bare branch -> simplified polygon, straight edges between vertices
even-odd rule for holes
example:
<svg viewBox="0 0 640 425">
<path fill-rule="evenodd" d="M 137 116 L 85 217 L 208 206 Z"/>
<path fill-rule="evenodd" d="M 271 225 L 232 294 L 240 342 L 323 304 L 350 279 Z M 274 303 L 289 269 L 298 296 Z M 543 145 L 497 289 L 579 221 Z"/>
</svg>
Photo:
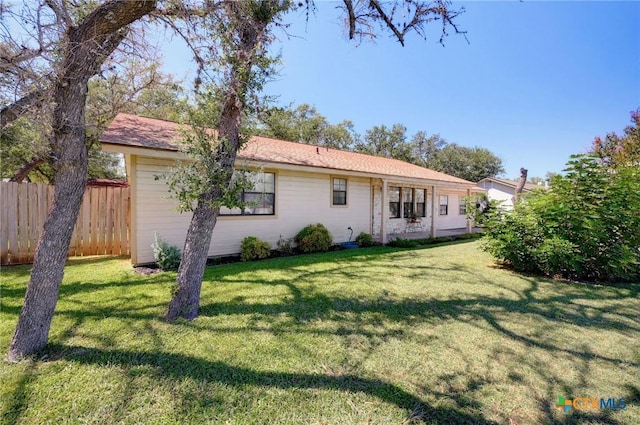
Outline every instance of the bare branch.
<svg viewBox="0 0 640 425">
<path fill-rule="evenodd" d="M 45 2 L 54 12 L 58 20 L 64 23 L 67 28 L 72 26 L 73 23 L 65 4 L 63 0 L 59 5 L 56 0 L 45 0 Z"/>
<path fill-rule="evenodd" d="M 346 20 L 348 29 L 349 39 L 362 38 L 376 39 L 380 34 L 373 28 L 374 24 L 378 24 L 390 31 L 395 39 L 404 47 L 406 36 L 412 31 L 426 39 L 425 30 L 432 21 L 442 20 L 442 27 L 439 42 L 443 45 L 443 40 L 448 34 L 448 30 L 452 27 L 456 34 L 464 34 L 466 39 L 466 31 L 461 31 L 453 20 L 464 12 L 464 8 L 453 9 L 450 0 L 436 0 L 431 2 L 419 0 L 399 0 L 387 2 L 379 0 L 344 0 L 341 8 L 345 10 L 347 15 Z"/>
<path fill-rule="evenodd" d="M 356 18 L 353 4 L 352 0 L 343 0 L 346 10 L 347 10 L 349 27 L 349 39 L 353 39 L 355 37 L 356 25 Z"/>
<path fill-rule="evenodd" d="M 394 34 L 402 46 L 404 46 L 404 32 L 400 32 L 396 26 L 392 22 L 394 8 L 389 16 L 382 8 L 380 4 L 377 0 L 370 0 L 370 4 L 372 8 L 376 10 L 380 18 L 384 21 L 386 25 Z"/>
</svg>

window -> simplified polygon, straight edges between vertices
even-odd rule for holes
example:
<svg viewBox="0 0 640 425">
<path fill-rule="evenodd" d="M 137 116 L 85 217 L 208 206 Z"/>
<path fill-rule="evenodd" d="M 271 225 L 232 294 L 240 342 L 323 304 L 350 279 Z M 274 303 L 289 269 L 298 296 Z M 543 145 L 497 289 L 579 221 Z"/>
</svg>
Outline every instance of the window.
<svg viewBox="0 0 640 425">
<path fill-rule="evenodd" d="M 465 197 L 461 196 L 459 198 L 459 215 L 466 215 L 466 201 Z"/>
<path fill-rule="evenodd" d="M 266 172 L 252 172 L 247 176 L 252 185 L 250 189 L 245 189 L 240 195 L 240 200 L 244 206 L 243 208 L 234 208 L 220 207 L 220 215 L 275 215 L 275 174 Z"/>
<path fill-rule="evenodd" d="M 416 214 L 420 217 L 426 217 L 426 206 L 425 202 L 426 196 L 426 191 L 423 189 L 416 189 L 415 193 L 416 203 Z"/>
<path fill-rule="evenodd" d="M 332 178 L 333 182 L 332 184 L 333 188 L 333 192 L 332 205 L 337 205 L 342 206 L 347 205 L 347 180 L 342 178 Z"/>
<path fill-rule="evenodd" d="M 400 218 L 400 187 L 389 187 L 389 218 Z"/>
<path fill-rule="evenodd" d="M 402 188 L 403 208 L 403 216 L 406 218 L 410 218 L 413 214 L 414 209 L 413 200 L 413 190 L 410 188 Z"/>
<path fill-rule="evenodd" d="M 440 195 L 439 198 L 439 215 L 448 215 L 448 195 Z"/>
</svg>

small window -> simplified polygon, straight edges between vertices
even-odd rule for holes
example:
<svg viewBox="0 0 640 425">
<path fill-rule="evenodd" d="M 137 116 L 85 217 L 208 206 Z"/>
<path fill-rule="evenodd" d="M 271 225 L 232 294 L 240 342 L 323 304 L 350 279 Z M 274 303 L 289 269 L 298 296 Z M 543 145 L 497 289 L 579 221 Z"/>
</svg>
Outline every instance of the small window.
<svg viewBox="0 0 640 425">
<path fill-rule="evenodd" d="M 389 218 L 400 218 L 400 187 L 389 187 Z"/>
<path fill-rule="evenodd" d="M 248 177 L 251 182 L 251 188 L 243 190 L 240 196 L 240 201 L 245 205 L 244 208 L 233 208 L 221 207 L 219 215 L 223 216 L 236 215 L 275 215 L 275 174 L 266 172 L 252 172 Z"/>
<path fill-rule="evenodd" d="M 426 194 L 424 189 L 418 189 L 415 191 L 416 203 L 416 214 L 420 217 L 426 217 L 426 206 L 425 204 Z"/>
<path fill-rule="evenodd" d="M 347 205 L 347 180 L 342 178 L 333 178 L 333 182 L 332 184 L 333 188 L 333 192 L 332 205 L 337 205 L 342 206 Z"/>
<path fill-rule="evenodd" d="M 405 218 L 409 218 L 413 216 L 414 207 L 413 200 L 413 190 L 410 188 L 402 188 L 403 208 L 403 215 Z"/>
<path fill-rule="evenodd" d="M 460 196 L 459 199 L 459 215 L 466 215 L 466 201 L 465 197 Z"/>
<path fill-rule="evenodd" d="M 448 195 L 440 195 L 439 198 L 439 215 L 448 215 Z"/>
</svg>

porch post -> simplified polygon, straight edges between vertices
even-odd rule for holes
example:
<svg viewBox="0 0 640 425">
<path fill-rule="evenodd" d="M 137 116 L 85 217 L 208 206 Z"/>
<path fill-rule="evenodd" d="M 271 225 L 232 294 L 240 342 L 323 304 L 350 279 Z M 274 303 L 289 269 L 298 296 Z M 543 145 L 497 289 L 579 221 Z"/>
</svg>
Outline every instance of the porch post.
<svg viewBox="0 0 640 425">
<path fill-rule="evenodd" d="M 437 188 L 435 185 L 431 187 L 431 227 L 430 236 L 435 239 L 436 235 L 436 227 L 437 223 L 436 214 L 439 210 L 436 206 L 437 196 L 436 192 Z"/>
<path fill-rule="evenodd" d="M 472 233 L 472 221 L 469 219 L 467 219 L 466 225 L 466 229 L 467 233 Z M 471 189 L 467 189 L 467 197 L 470 197 L 471 195 Z"/>
<path fill-rule="evenodd" d="M 387 188 L 387 181 L 383 179 L 382 182 L 381 207 L 381 222 L 380 224 L 381 240 L 382 245 L 387 243 L 387 236 L 386 225 L 388 213 Z"/>
</svg>

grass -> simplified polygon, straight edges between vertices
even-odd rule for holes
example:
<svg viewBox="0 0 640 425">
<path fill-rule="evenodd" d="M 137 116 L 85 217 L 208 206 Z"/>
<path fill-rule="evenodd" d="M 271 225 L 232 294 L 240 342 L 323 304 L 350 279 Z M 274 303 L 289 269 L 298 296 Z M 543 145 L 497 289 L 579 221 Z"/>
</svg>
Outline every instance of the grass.
<svg viewBox="0 0 640 425">
<path fill-rule="evenodd" d="M 3 361 L 0 370 L 0 419 L 5 424 L 76 424 L 411 424 L 640 424 L 640 285 L 596 286 L 518 275 L 496 267 L 488 255 L 479 251 L 476 241 L 424 249 L 409 250 L 380 247 L 208 267 L 203 285 L 201 317 L 192 322 L 164 323 L 161 318 L 168 302 L 175 273 L 136 276 L 127 259 L 71 260 L 68 265 L 50 335 L 50 345 L 33 360 L 12 364 Z M 2 269 L 2 306 L 0 320 L 0 349 L 6 353 L 23 297 L 30 268 L 19 266 Z M 627 409 L 618 411 L 604 410 L 560 412 L 553 406 L 559 397 L 625 398 Z"/>
</svg>

